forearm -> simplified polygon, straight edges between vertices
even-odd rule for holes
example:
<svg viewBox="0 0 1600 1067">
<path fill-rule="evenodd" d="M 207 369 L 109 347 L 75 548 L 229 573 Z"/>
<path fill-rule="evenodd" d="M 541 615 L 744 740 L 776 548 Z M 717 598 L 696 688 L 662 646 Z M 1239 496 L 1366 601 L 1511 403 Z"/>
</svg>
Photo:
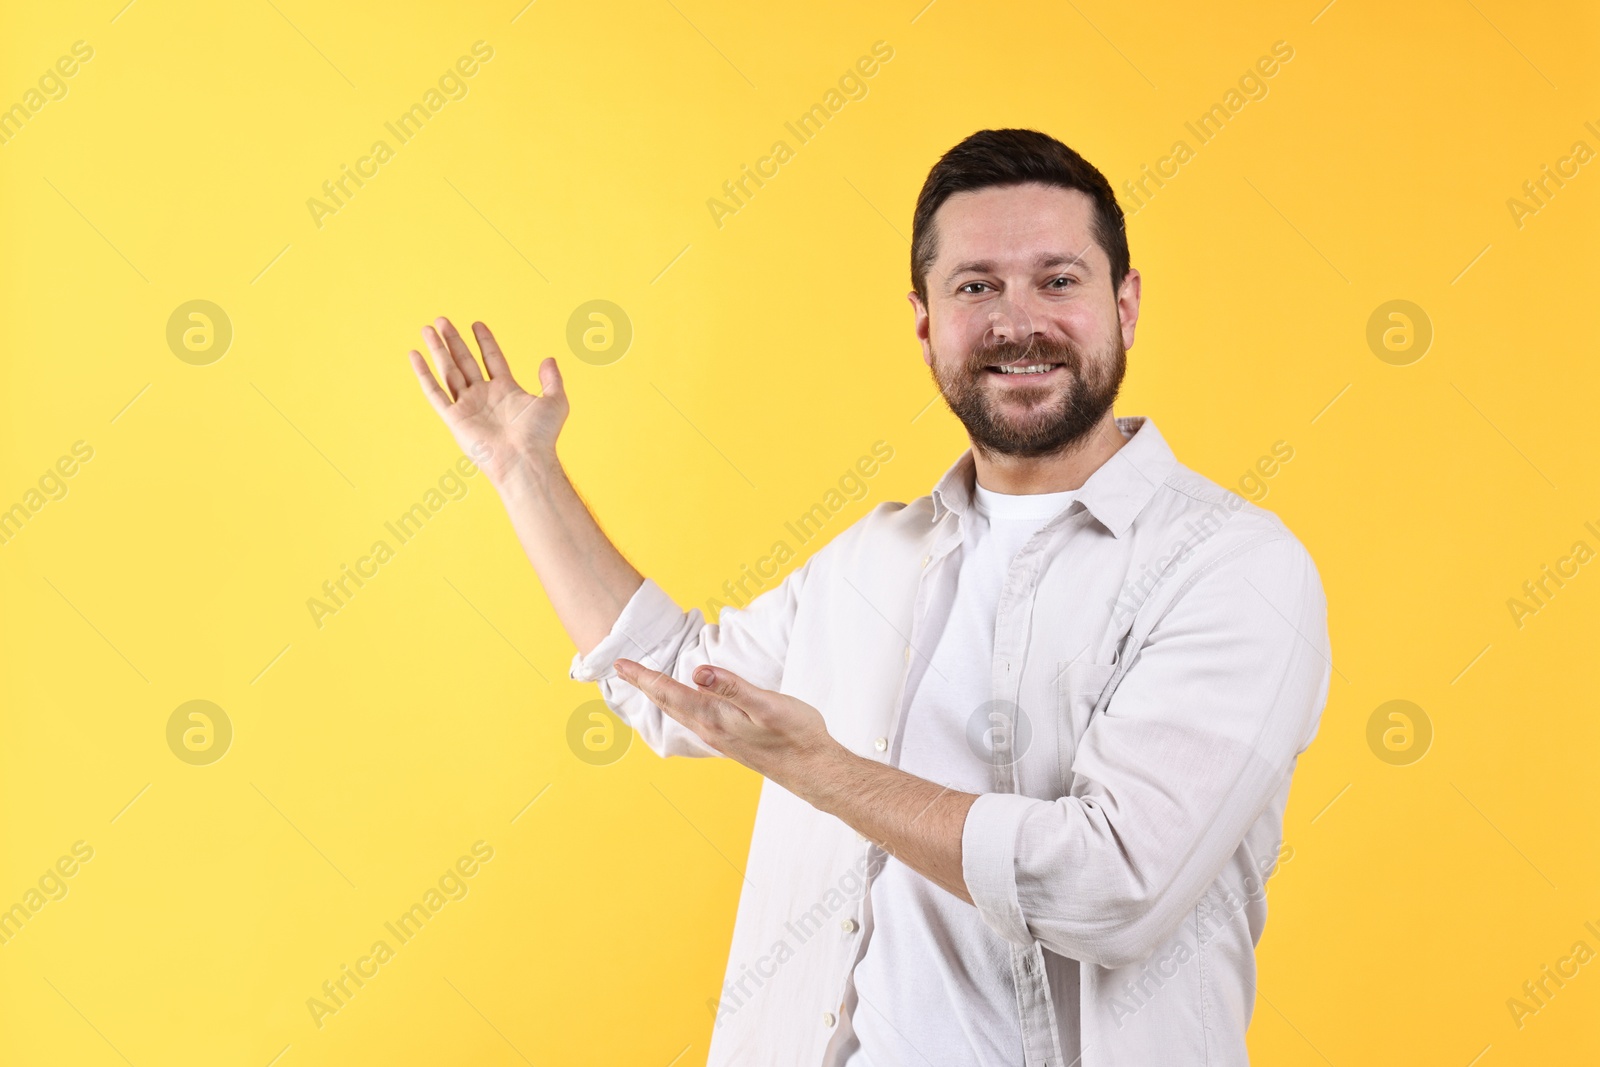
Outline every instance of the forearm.
<svg viewBox="0 0 1600 1067">
<path fill-rule="evenodd" d="M 841 746 L 831 746 L 781 783 L 819 810 L 834 815 L 935 884 L 971 904 L 963 873 L 962 840 L 966 816 L 977 795 L 950 789 L 879 762 L 856 755 Z"/>
<path fill-rule="evenodd" d="M 626 604 L 643 583 L 643 576 L 625 559 L 601 529 L 554 455 L 541 460 L 523 463 L 495 485 L 518 538 L 564 628 L 581 654 L 587 654 L 609 633 Z"/>
</svg>

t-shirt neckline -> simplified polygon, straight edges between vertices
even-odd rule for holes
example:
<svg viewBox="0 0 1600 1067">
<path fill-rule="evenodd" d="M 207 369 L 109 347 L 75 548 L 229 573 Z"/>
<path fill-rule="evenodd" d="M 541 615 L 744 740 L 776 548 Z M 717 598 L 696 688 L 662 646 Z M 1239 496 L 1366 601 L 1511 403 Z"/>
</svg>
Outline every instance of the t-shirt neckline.
<svg viewBox="0 0 1600 1067">
<path fill-rule="evenodd" d="M 1082 490 L 1070 490 L 1050 493 L 1032 494 L 1009 494 L 993 491 L 974 483 L 973 505 L 988 518 L 1003 520 L 1045 520 L 1053 517 L 1071 504 Z"/>
</svg>

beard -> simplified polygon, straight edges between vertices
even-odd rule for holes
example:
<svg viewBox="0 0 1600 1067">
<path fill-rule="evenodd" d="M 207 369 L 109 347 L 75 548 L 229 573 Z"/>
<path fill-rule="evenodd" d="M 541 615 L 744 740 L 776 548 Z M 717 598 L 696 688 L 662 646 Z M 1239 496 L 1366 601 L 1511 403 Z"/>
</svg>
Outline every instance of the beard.
<svg viewBox="0 0 1600 1067">
<path fill-rule="evenodd" d="M 1118 331 L 1105 348 L 1089 357 L 1072 342 L 1037 339 L 1022 343 L 1008 341 L 973 349 L 961 363 L 941 373 L 937 352 L 931 369 L 937 385 L 954 415 L 963 423 L 976 449 L 1013 457 L 1042 457 L 1067 451 L 1085 439 L 1111 408 L 1126 372 L 1126 353 Z M 987 368 L 1019 359 L 1035 363 L 1060 364 L 1060 374 L 1052 373 L 1056 381 L 1033 384 L 991 382 L 997 374 Z"/>
</svg>

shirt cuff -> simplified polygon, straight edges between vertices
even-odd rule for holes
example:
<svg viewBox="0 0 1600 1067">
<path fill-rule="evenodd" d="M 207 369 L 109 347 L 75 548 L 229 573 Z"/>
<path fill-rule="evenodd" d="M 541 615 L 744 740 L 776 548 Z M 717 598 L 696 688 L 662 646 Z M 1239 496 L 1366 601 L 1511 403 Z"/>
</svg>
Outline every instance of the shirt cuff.
<svg viewBox="0 0 1600 1067">
<path fill-rule="evenodd" d="M 1016 880 L 1016 854 L 1022 826 L 1032 809 L 1042 802 L 1032 797 L 1008 793 L 986 793 L 979 795 L 969 809 L 962 831 L 962 864 L 967 890 L 985 923 L 1006 940 L 1018 945 L 1031 946 L 1035 940 L 1028 928 L 1019 903 Z"/>
<path fill-rule="evenodd" d="M 580 653 L 574 654 L 569 670 L 569 679 L 581 682 L 593 682 L 616 677 L 612 662 L 619 657 L 634 659 L 656 670 L 663 670 L 664 666 L 654 661 L 651 651 L 663 642 L 681 621 L 684 613 L 677 603 L 650 578 L 646 578 L 625 606 L 609 632 L 587 655 Z"/>
</svg>

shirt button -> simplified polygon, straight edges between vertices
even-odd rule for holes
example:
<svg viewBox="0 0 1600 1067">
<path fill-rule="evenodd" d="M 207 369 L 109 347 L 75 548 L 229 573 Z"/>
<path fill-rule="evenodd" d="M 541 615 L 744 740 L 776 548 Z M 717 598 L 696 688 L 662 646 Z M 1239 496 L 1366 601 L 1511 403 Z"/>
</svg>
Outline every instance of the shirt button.
<svg viewBox="0 0 1600 1067">
<path fill-rule="evenodd" d="M 845 918 L 840 924 L 843 932 L 848 935 L 854 933 L 857 928 L 857 924 L 853 918 Z"/>
<path fill-rule="evenodd" d="M 906 663 L 910 663 L 912 650 L 911 646 L 907 645 L 904 650 L 903 657 Z"/>
<path fill-rule="evenodd" d="M 822 1016 L 823 1026 L 831 1028 L 835 1022 L 835 1015 L 831 1012 L 824 1012 Z"/>
<path fill-rule="evenodd" d="M 921 562 L 921 566 L 925 568 L 931 561 L 931 554 L 923 558 Z"/>
<path fill-rule="evenodd" d="M 888 743 L 886 737 L 879 737 L 874 740 L 874 748 L 880 752 L 886 751 Z"/>
</svg>

